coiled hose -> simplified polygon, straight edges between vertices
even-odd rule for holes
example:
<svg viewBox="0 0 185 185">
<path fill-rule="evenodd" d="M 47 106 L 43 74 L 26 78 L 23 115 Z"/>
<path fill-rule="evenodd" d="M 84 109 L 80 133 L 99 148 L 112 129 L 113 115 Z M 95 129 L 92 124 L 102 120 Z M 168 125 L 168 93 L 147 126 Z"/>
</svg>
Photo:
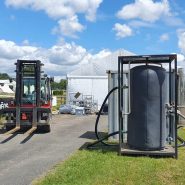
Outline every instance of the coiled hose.
<svg viewBox="0 0 185 185">
<path fill-rule="evenodd" d="M 100 111 L 98 113 L 95 124 L 95 133 L 97 140 L 97 141 L 91 144 L 90 144 L 87 146 L 88 148 L 95 145 L 99 143 L 102 143 L 103 145 L 110 146 L 115 146 L 115 144 L 109 144 L 104 142 L 104 140 L 112 136 L 119 134 L 119 131 L 114 132 L 110 134 L 109 134 L 106 136 L 102 138 L 100 138 L 98 131 L 98 126 L 100 117 L 106 102 L 109 97 L 114 91 L 118 89 L 118 87 L 113 87 L 115 88 L 111 89 L 105 98 L 102 105 L 101 106 Z"/>
</svg>

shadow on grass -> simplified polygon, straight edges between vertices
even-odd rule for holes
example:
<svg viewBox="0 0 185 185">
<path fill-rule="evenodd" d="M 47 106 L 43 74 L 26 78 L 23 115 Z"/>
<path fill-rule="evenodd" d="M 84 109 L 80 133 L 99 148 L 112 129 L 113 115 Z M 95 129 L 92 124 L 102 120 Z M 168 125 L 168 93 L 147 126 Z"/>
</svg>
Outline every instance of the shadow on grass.
<svg viewBox="0 0 185 185">
<path fill-rule="evenodd" d="M 91 147 L 87 147 L 93 143 L 91 142 L 87 142 L 83 144 L 79 149 L 80 150 L 94 151 L 98 151 L 104 153 L 114 152 L 118 154 L 116 155 L 119 155 L 119 145 L 117 144 L 111 146 L 107 146 L 100 143 L 100 145 L 98 142 L 98 144 Z M 174 158 L 174 156 L 170 155 L 157 155 L 147 154 L 143 154 L 141 150 L 141 153 L 136 154 L 130 153 L 131 154 L 127 153 L 123 153 L 119 156 L 125 157 L 124 156 L 126 157 L 137 158 L 143 157 L 147 157 L 155 159 L 168 158 Z"/>
<path fill-rule="evenodd" d="M 118 152 L 118 145 L 112 146 L 107 146 L 100 143 L 101 144 L 97 144 L 91 147 L 87 147 L 91 144 L 93 143 L 91 142 L 87 142 L 83 144 L 79 149 L 80 150 L 96 151 L 102 151 L 102 153 L 113 152 Z"/>
<path fill-rule="evenodd" d="M 80 150 L 87 150 L 91 151 L 94 150 L 98 151 L 102 151 L 102 153 L 111 152 L 115 151 L 116 153 L 118 150 L 118 145 L 110 146 L 104 145 L 101 143 L 96 144 L 92 146 L 88 146 L 90 145 L 94 142 L 87 142 L 83 144 L 79 149 Z M 80 136 L 78 137 L 81 138 L 90 139 L 96 141 L 97 141 L 97 138 L 94 131 L 88 131 L 86 132 Z M 99 132 L 100 139 L 101 138 L 102 138 L 108 135 L 107 134 L 106 132 Z M 108 143 L 111 144 L 113 143 Z"/>
<path fill-rule="evenodd" d="M 94 151 L 98 151 L 104 153 L 104 154 L 106 153 L 113 152 L 117 153 L 118 156 L 119 154 L 119 147 L 118 145 L 112 146 L 106 146 L 102 144 L 98 144 L 92 147 L 88 147 L 88 145 L 92 144 L 92 142 L 87 142 L 83 144 L 79 149 L 80 150 Z M 169 158 L 174 158 L 174 156 L 164 155 L 148 155 L 140 153 L 141 154 L 132 154 L 126 153 L 128 154 L 122 154 L 119 156 L 125 157 L 136 158 L 145 157 L 149 158 L 148 157 L 152 159 L 156 159 Z"/>
<path fill-rule="evenodd" d="M 89 139 L 96 140 L 97 139 L 94 131 L 88 131 L 86 132 L 80 136 L 78 137 L 81 138 Z M 100 137 L 104 137 L 108 134 L 105 132 L 98 132 L 100 136 Z"/>
</svg>

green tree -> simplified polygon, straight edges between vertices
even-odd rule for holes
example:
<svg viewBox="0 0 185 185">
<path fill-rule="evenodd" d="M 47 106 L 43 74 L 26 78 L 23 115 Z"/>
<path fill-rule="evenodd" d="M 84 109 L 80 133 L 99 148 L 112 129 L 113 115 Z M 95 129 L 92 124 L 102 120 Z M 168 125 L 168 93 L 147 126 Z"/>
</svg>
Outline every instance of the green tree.
<svg viewBox="0 0 185 185">
<path fill-rule="evenodd" d="M 61 90 L 66 90 L 67 86 L 67 80 L 61 79 L 59 85 L 60 83 Z"/>
<path fill-rule="evenodd" d="M 0 80 L 10 79 L 10 76 L 6 73 L 0 73 Z"/>
<path fill-rule="evenodd" d="M 52 82 L 51 84 L 52 90 L 66 90 L 67 84 L 67 80 L 63 79 L 61 79 L 60 82 Z"/>
</svg>

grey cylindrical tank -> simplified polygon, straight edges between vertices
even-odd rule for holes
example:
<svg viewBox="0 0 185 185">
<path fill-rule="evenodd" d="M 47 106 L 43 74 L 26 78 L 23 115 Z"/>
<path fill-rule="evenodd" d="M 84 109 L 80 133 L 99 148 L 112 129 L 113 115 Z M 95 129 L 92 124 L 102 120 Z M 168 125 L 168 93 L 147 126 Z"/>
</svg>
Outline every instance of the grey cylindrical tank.
<svg viewBox="0 0 185 185">
<path fill-rule="evenodd" d="M 159 150 L 164 148 L 165 142 L 165 106 L 167 93 L 166 90 L 166 72 L 164 68 L 156 66 L 148 65 L 144 65 L 140 66 L 137 66 L 131 69 L 130 74 L 131 112 L 131 113 L 128 117 L 128 144 L 130 148 L 142 150 Z"/>
</svg>

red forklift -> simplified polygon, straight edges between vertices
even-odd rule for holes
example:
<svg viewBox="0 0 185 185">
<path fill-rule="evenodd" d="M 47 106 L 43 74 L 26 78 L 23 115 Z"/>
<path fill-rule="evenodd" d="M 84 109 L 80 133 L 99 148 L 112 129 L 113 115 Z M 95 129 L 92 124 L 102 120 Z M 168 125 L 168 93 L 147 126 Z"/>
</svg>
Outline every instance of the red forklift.
<svg viewBox="0 0 185 185">
<path fill-rule="evenodd" d="M 5 133 L 9 134 L 13 133 L 21 129 L 26 128 L 30 129 L 25 133 L 30 134 L 37 130 L 44 132 L 50 132 L 50 122 L 52 114 L 51 112 L 52 104 L 52 96 L 50 83 L 53 81 L 53 78 L 50 78 L 41 71 L 41 67 L 44 65 L 38 60 L 17 60 L 16 67 L 16 85 L 15 100 L 9 103 L 9 107 L 3 110 L 3 112 L 6 116 L 6 121 L 5 125 L 7 132 Z"/>
</svg>

